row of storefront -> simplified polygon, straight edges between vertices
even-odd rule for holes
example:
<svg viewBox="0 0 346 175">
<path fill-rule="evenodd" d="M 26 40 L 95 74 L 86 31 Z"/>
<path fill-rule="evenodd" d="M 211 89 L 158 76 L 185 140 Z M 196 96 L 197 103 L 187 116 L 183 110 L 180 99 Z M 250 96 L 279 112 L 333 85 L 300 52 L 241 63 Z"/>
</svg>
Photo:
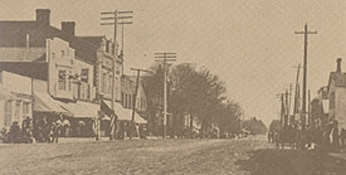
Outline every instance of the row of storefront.
<svg viewBox="0 0 346 175">
<path fill-rule="evenodd" d="M 144 92 L 140 85 L 138 89 L 131 76 L 124 75 L 123 68 L 124 57 L 123 52 L 118 53 L 113 51 L 115 41 L 108 40 L 105 35 L 81 36 L 74 35 L 76 23 L 72 21 L 61 21 L 61 30 L 50 24 L 50 9 L 36 9 L 36 19 L 32 20 L 0 21 L 0 83 L 1 87 L 0 112 L 0 126 L 8 130 L 15 121 L 20 125 L 28 118 L 32 120 L 34 132 L 42 132 L 46 128 L 39 125 L 49 125 L 61 119 L 63 126 L 61 136 L 87 137 L 94 136 L 108 136 L 110 132 L 110 123 L 114 123 L 111 116 L 116 117 L 116 132 L 125 133 L 128 129 L 128 124 L 132 119 L 132 109 L 134 105 L 136 109 L 134 120 L 139 126 L 148 123 L 136 112 L 145 112 L 147 99 Z M 115 105 L 111 107 L 111 99 L 114 100 Z"/>
<path fill-rule="evenodd" d="M 63 121 L 61 136 L 70 137 L 93 137 L 97 135 L 102 136 L 108 136 L 111 119 L 111 114 L 108 113 L 111 111 L 111 101 L 106 99 L 102 99 L 98 102 L 76 101 L 66 101 L 53 98 L 47 91 L 47 82 L 18 75 L 5 71 L 1 71 L 2 79 L 2 83 L 0 83 L 0 112 L 0 125 L 4 128 L 9 129 L 13 122 L 17 122 L 20 124 L 27 118 L 32 118 L 33 130 L 39 126 L 42 120 L 48 123 L 51 123 L 59 119 Z M 130 109 L 123 108 L 121 104 L 115 101 L 114 106 L 114 114 L 117 118 L 119 123 L 119 132 L 126 132 L 120 129 L 125 127 L 132 119 L 132 110 Z M 139 125 L 144 125 L 148 122 L 144 119 L 136 112 L 134 118 L 135 123 Z M 27 91 L 25 92 L 15 92 L 16 87 L 26 87 Z M 15 80 L 17 76 L 19 79 Z"/>
</svg>

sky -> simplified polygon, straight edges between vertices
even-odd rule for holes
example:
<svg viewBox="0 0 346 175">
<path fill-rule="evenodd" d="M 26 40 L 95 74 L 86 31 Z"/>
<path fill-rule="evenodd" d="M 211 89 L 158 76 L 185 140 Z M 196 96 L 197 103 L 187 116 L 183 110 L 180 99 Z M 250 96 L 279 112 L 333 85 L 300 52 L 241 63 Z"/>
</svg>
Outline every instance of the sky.
<svg viewBox="0 0 346 175">
<path fill-rule="evenodd" d="M 49 0 L 0 0 L 0 20 L 35 20 L 35 8 L 51 8 L 51 24 L 59 29 L 61 21 L 76 21 L 76 35 L 84 36 L 97 35 L 104 35 L 108 38 L 112 38 L 113 30 L 111 26 L 100 26 L 100 11 L 133 10 L 133 24 L 125 27 L 124 47 L 125 51 L 125 73 L 132 74 L 130 67 L 147 68 L 154 63 L 154 53 L 166 51 L 171 52 L 177 52 L 177 64 L 187 62 L 206 67 L 225 81 L 227 88 L 227 95 L 229 99 L 236 101 L 241 105 L 245 113 L 245 119 L 256 116 L 268 124 L 271 120 L 279 118 L 280 104 L 277 94 L 284 92 L 288 88 L 290 83 L 295 83 L 297 69 L 293 67 L 303 63 L 303 35 L 297 35 L 293 32 L 303 30 L 306 23 L 311 30 L 317 30 L 318 34 L 309 36 L 308 55 L 308 87 L 311 91 L 311 96 L 315 97 L 319 88 L 327 85 L 329 73 L 336 70 L 336 59 L 346 57 L 345 43 L 346 39 L 346 1 L 295 0 L 170 0 L 61 0 L 57 1 Z M 341 65 L 346 69 L 346 58 Z"/>
</svg>

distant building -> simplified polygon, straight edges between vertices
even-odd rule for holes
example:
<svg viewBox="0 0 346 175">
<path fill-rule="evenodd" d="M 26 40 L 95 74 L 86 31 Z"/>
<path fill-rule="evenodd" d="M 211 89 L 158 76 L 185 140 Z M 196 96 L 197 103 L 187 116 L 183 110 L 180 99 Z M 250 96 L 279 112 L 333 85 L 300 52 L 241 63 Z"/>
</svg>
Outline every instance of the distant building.
<svg viewBox="0 0 346 175">
<path fill-rule="evenodd" d="M 311 108 L 311 123 L 314 128 L 318 128 L 323 127 L 327 122 L 328 124 L 329 110 L 329 100 L 328 87 L 323 87 L 318 90 L 318 96 L 315 98 L 310 102 Z"/>
<path fill-rule="evenodd" d="M 337 68 L 335 72 L 331 72 L 329 78 L 328 86 L 329 108 L 329 120 L 337 120 L 339 124 L 339 128 L 344 127 L 346 128 L 346 73 L 342 73 L 341 66 L 342 59 L 338 57 L 337 62 Z"/>
<path fill-rule="evenodd" d="M 131 76 L 123 75 L 122 79 L 121 99 L 123 107 L 126 108 L 132 109 L 133 107 L 134 100 L 136 91 L 136 78 L 135 76 Z M 138 85 L 137 95 L 136 102 L 136 111 L 141 112 L 146 112 L 147 108 L 147 98 L 145 92 L 143 88 L 143 85 L 140 78 Z"/>
</svg>

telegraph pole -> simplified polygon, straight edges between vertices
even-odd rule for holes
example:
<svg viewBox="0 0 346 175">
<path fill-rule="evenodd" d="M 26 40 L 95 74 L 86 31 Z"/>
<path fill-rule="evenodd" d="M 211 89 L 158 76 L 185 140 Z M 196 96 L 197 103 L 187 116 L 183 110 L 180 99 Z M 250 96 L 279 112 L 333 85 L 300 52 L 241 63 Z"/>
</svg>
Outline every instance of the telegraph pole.
<svg viewBox="0 0 346 175">
<path fill-rule="evenodd" d="M 134 98 L 132 106 L 132 116 L 131 123 L 130 138 L 132 138 L 133 132 L 132 132 L 134 128 L 135 124 L 135 119 L 136 103 L 137 96 L 139 85 L 139 80 L 141 71 L 143 72 L 147 72 L 147 70 L 141 69 L 131 68 L 132 71 L 137 71 L 136 83 L 136 87 L 134 95 Z"/>
<path fill-rule="evenodd" d="M 306 107 L 306 96 L 307 72 L 307 53 L 308 39 L 308 35 L 311 34 L 317 34 L 317 31 L 309 31 L 308 28 L 307 24 L 305 24 L 304 31 L 296 31 L 295 34 L 304 34 L 304 57 L 303 74 L 303 95 L 302 110 L 302 114 L 301 118 L 302 124 L 302 130 L 305 130 L 306 120 L 306 112 L 307 114 Z"/>
<path fill-rule="evenodd" d="M 112 80 L 111 99 L 111 107 L 113 111 L 113 113 L 111 119 L 111 129 L 110 140 L 116 139 L 115 129 L 116 121 L 116 117 L 114 113 L 115 92 L 115 78 L 116 70 L 115 72 L 116 62 L 117 58 L 118 60 L 117 47 L 117 31 L 118 19 L 128 19 L 133 17 L 128 15 L 134 12 L 130 11 L 120 11 L 116 10 L 112 12 L 101 12 L 101 16 L 104 15 L 101 18 L 101 25 L 110 25 L 114 26 L 113 40 L 114 46 L 113 52 L 114 57 L 112 63 Z M 123 22 L 122 20 L 121 24 L 126 23 L 130 23 L 128 22 Z"/>
<path fill-rule="evenodd" d="M 295 116 L 298 111 L 298 105 L 299 91 L 298 93 L 299 89 L 299 78 L 301 65 L 299 63 L 297 69 L 296 85 L 295 88 L 294 104 L 293 114 L 292 121 L 295 121 Z"/>
<path fill-rule="evenodd" d="M 167 131 L 167 70 L 168 62 L 172 62 L 176 61 L 176 53 L 164 52 L 160 52 L 162 53 L 155 53 L 155 58 L 157 58 L 160 60 L 156 60 L 154 61 L 161 62 L 162 62 L 164 69 L 164 105 L 163 110 L 164 108 L 163 115 L 164 115 L 163 120 L 164 129 L 163 138 L 166 139 Z"/>
<path fill-rule="evenodd" d="M 310 90 L 308 90 L 308 126 L 312 127 L 311 126 L 312 123 L 311 122 L 311 99 Z"/>
</svg>

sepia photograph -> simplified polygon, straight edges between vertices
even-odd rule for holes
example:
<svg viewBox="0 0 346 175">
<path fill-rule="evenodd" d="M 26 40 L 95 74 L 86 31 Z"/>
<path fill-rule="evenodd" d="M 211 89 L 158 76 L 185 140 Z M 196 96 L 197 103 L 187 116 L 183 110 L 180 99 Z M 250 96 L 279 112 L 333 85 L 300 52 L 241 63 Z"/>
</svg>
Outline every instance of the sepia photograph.
<svg viewBox="0 0 346 175">
<path fill-rule="evenodd" d="M 327 1 L 313 0 L 76 0 L 0 0 L 0 174 L 7 175 L 208 175 L 346 175 L 346 1 L 340 0 Z"/>
</svg>

